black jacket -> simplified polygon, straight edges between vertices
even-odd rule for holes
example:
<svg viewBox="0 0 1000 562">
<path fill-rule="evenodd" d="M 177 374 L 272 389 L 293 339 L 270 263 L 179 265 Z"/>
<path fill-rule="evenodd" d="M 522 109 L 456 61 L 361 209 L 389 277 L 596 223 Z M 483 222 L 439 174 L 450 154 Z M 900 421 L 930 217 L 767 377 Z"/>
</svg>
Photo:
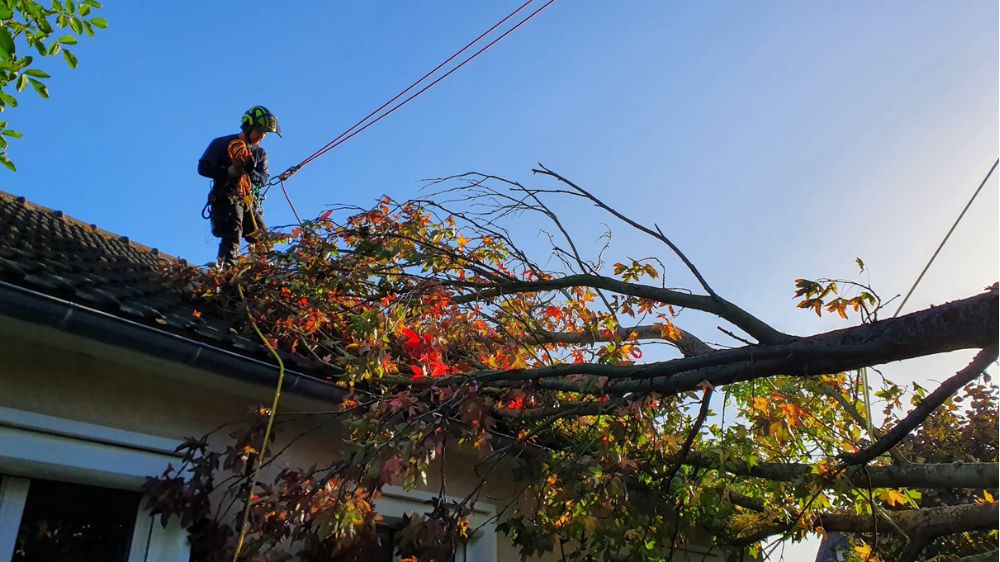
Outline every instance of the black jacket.
<svg viewBox="0 0 1000 562">
<path fill-rule="evenodd" d="M 230 142 L 240 134 L 231 134 L 212 140 L 199 160 L 198 165 L 198 173 L 203 176 L 214 180 L 214 187 L 218 188 L 230 181 L 227 170 L 231 162 L 228 156 L 227 149 Z M 254 158 L 254 164 L 249 173 L 252 184 L 259 187 L 267 183 L 269 178 L 268 169 L 268 157 L 266 151 L 258 144 L 248 146 Z"/>
</svg>

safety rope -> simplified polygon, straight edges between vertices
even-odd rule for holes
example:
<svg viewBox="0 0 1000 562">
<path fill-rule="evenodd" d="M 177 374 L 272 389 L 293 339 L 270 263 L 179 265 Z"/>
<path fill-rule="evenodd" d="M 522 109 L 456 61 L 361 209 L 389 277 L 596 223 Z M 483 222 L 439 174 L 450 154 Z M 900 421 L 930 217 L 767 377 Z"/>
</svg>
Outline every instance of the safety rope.
<svg viewBox="0 0 1000 562">
<path fill-rule="evenodd" d="M 482 33 L 433 69 L 426 73 L 392 98 L 381 105 L 324 146 L 292 168 L 300 168 L 320 156 L 332 147 L 339 140 L 380 111 L 398 99 L 467 50 L 472 46 L 536 0 L 528 0 L 500 21 Z"/>
<path fill-rule="evenodd" d="M 298 164 L 290 167 L 268 183 L 267 188 L 280 183 L 286 198 L 296 217 L 300 217 L 284 185 L 284 181 L 296 173 L 303 167 L 365 130 L 408 103 L 471 61 L 529 21 L 555 1 L 549 0 L 539 8 L 529 14 L 497 38 L 476 51 L 454 67 L 415 93 L 404 99 L 374 119 L 369 121 L 374 116 L 410 91 L 513 17 L 536 0 L 529 0 L 489 28 L 423 76 L 349 128 Z"/>
<path fill-rule="evenodd" d="M 264 435 L 257 457 L 249 487 L 242 517 L 242 521 L 235 551 L 232 560 L 237 562 L 243 547 L 248 528 L 249 513 L 254 494 L 254 489 L 258 483 L 260 470 L 264 460 L 268 443 L 278 407 L 283 380 L 285 375 L 285 367 L 280 356 L 258 327 L 248 306 L 241 286 L 239 282 L 239 277 L 246 270 L 244 269 L 237 274 L 236 279 L 237 290 L 246 312 L 252 328 L 278 363 L 279 373 L 271 407 L 269 413 Z"/>
</svg>

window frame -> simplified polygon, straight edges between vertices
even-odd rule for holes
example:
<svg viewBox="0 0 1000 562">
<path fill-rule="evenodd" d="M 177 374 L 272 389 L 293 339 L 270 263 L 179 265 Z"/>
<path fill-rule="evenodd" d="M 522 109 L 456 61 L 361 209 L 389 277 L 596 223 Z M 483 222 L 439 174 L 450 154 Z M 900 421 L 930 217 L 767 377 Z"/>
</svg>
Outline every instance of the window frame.
<svg viewBox="0 0 1000 562">
<path fill-rule="evenodd" d="M 177 464 L 181 457 L 174 451 L 178 443 L 165 438 L 0 406 L 0 530 L 0 562 L 11 562 L 21 518 L 32 478 L 36 478 L 140 492 L 147 476 L 160 474 L 169 463 Z M 186 532 L 175 518 L 166 528 L 154 520 L 142 501 L 136 514 L 128 562 L 162 561 L 167 562 L 188 562 L 190 553 Z"/>
<path fill-rule="evenodd" d="M 456 557 L 456 562 L 474 561 L 479 562 L 497 562 L 498 552 L 496 525 L 496 506 L 486 502 L 477 502 L 469 517 L 471 529 L 478 529 L 466 544 L 464 549 L 460 550 Z M 404 515 L 414 513 L 424 514 L 430 510 L 429 501 L 438 497 L 438 494 L 420 490 L 407 490 L 399 486 L 387 485 L 382 488 L 382 495 L 374 504 L 375 510 L 390 523 L 401 522 Z M 457 502 L 464 499 L 445 495 L 445 500 Z M 399 560 L 400 556 L 394 555 L 395 560 Z"/>
</svg>

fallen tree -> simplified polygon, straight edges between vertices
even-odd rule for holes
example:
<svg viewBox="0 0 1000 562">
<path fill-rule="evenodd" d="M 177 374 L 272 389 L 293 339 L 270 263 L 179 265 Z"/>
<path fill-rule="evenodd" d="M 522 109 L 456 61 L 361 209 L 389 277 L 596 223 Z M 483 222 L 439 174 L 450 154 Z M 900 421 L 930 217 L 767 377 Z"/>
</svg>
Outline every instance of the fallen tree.
<svg viewBox="0 0 1000 562">
<path fill-rule="evenodd" d="M 786 334 L 719 295 L 659 227 L 638 224 L 572 182 L 543 167 L 535 171 L 555 184 L 543 189 L 476 173 L 438 181 L 439 191 L 425 199 L 400 203 L 385 198 L 372 209 L 336 208 L 295 229 L 286 246 L 258 250 L 230 271 L 173 270 L 185 292 L 205 300 L 200 307 L 259 328 L 274 348 L 309 358 L 349 390 L 344 402 L 318 414 L 343 419 L 355 443 L 323 470 L 286 469 L 267 487 L 255 488 L 248 510 L 247 551 L 262 557 L 278 544 L 295 542 L 305 560 L 358 560 L 373 537 L 380 488 L 393 481 L 414 485 L 427 467 L 453 447 L 479 448 L 484 458 L 477 470 L 483 483 L 514 458 L 523 487 L 501 512 L 501 525 L 526 556 L 558 547 L 564 559 L 668 560 L 692 529 L 711 529 L 717 548 L 758 551 L 764 538 L 836 531 L 851 533 L 857 559 L 916 559 L 939 537 L 997 529 L 996 503 L 997 463 L 995 443 L 976 458 L 935 462 L 914 458 L 913 442 L 935 438 L 922 428 L 944 410 L 954 413 L 956 395 L 970 384 L 993 409 L 992 419 L 962 420 L 996 428 L 996 391 L 982 372 L 997 359 L 998 286 L 978 295 L 895 318 L 880 318 L 882 302 L 873 290 L 855 282 L 798 279 L 799 308 L 859 319 L 852 327 L 806 336 Z M 266 416 L 260 415 L 226 452 L 210 452 L 206 437 L 188 441 L 186 465 L 149 484 L 157 512 L 180 516 L 193 534 L 196 560 L 230 559 L 240 528 L 239 510 L 212 511 L 209 495 L 223 493 L 237 507 L 246 495 Z M 665 287 L 666 268 L 658 257 L 607 264 L 586 257 L 548 201 L 555 197 L 583 199 L 664 244 L 698 281 L 700 293 Z M 930 393 L 884 381 L 873 399 L 885 409 L 881 428 L 867 417 L 859 370 L 956 350 L 977 350 L 973 361 Z M 425 518 L 411 522 L 399 545 L 401 554 L 445 561 L 469 532 L 467 517 L 482 491 L 482 484 L 458 502 L 439 501 Z M 545 268 L 520 245 L 506 223 L 527 217 L 541 217 L 553 232 Z M 688 310 L 714 315 L 738 347 L 710 345 L 680 325 Z M 922 490 L 950 490 L 949 502 L 922 505 Z M 995 539 L 979 534 L 965 546 L 982 552 L 995 548 Z M 644 362 L 646 354 L 669 355 L 662 346 L 674 348 L 673 358 Z M 233 477 L 214 478 L 220 458 Z M 351 215 L 338 223 L 333 213 Z"/>
</svg>

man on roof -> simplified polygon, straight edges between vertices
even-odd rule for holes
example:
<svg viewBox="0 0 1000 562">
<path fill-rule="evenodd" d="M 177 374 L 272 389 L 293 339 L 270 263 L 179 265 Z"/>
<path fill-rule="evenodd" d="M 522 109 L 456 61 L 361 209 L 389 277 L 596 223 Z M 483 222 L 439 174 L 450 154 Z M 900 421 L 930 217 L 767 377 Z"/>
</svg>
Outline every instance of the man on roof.
<svg viewBox="0 0 1000 562">
<path fill-rule="evenodd" d="M 261 188 L 268 183 L 268 155 L 260 144 L 267 133 L 273 132 L 281 136 L 281 130 L 276 117 L 265 106 L 257 105 L 247 110 L 242 116 L 240 133 L 223 136 L 212 140 L 199 160 L 197 173 L 214 180 L 202 217 L 211 219 L 212 234 L 220 239 L 218 254 L 219 263 L 225 265 L 234 263 L 238 254 L 242 237 L 252 243 L 266 241 L 267 229 L 264 223 L 261 202 Z"/>
</svg>

